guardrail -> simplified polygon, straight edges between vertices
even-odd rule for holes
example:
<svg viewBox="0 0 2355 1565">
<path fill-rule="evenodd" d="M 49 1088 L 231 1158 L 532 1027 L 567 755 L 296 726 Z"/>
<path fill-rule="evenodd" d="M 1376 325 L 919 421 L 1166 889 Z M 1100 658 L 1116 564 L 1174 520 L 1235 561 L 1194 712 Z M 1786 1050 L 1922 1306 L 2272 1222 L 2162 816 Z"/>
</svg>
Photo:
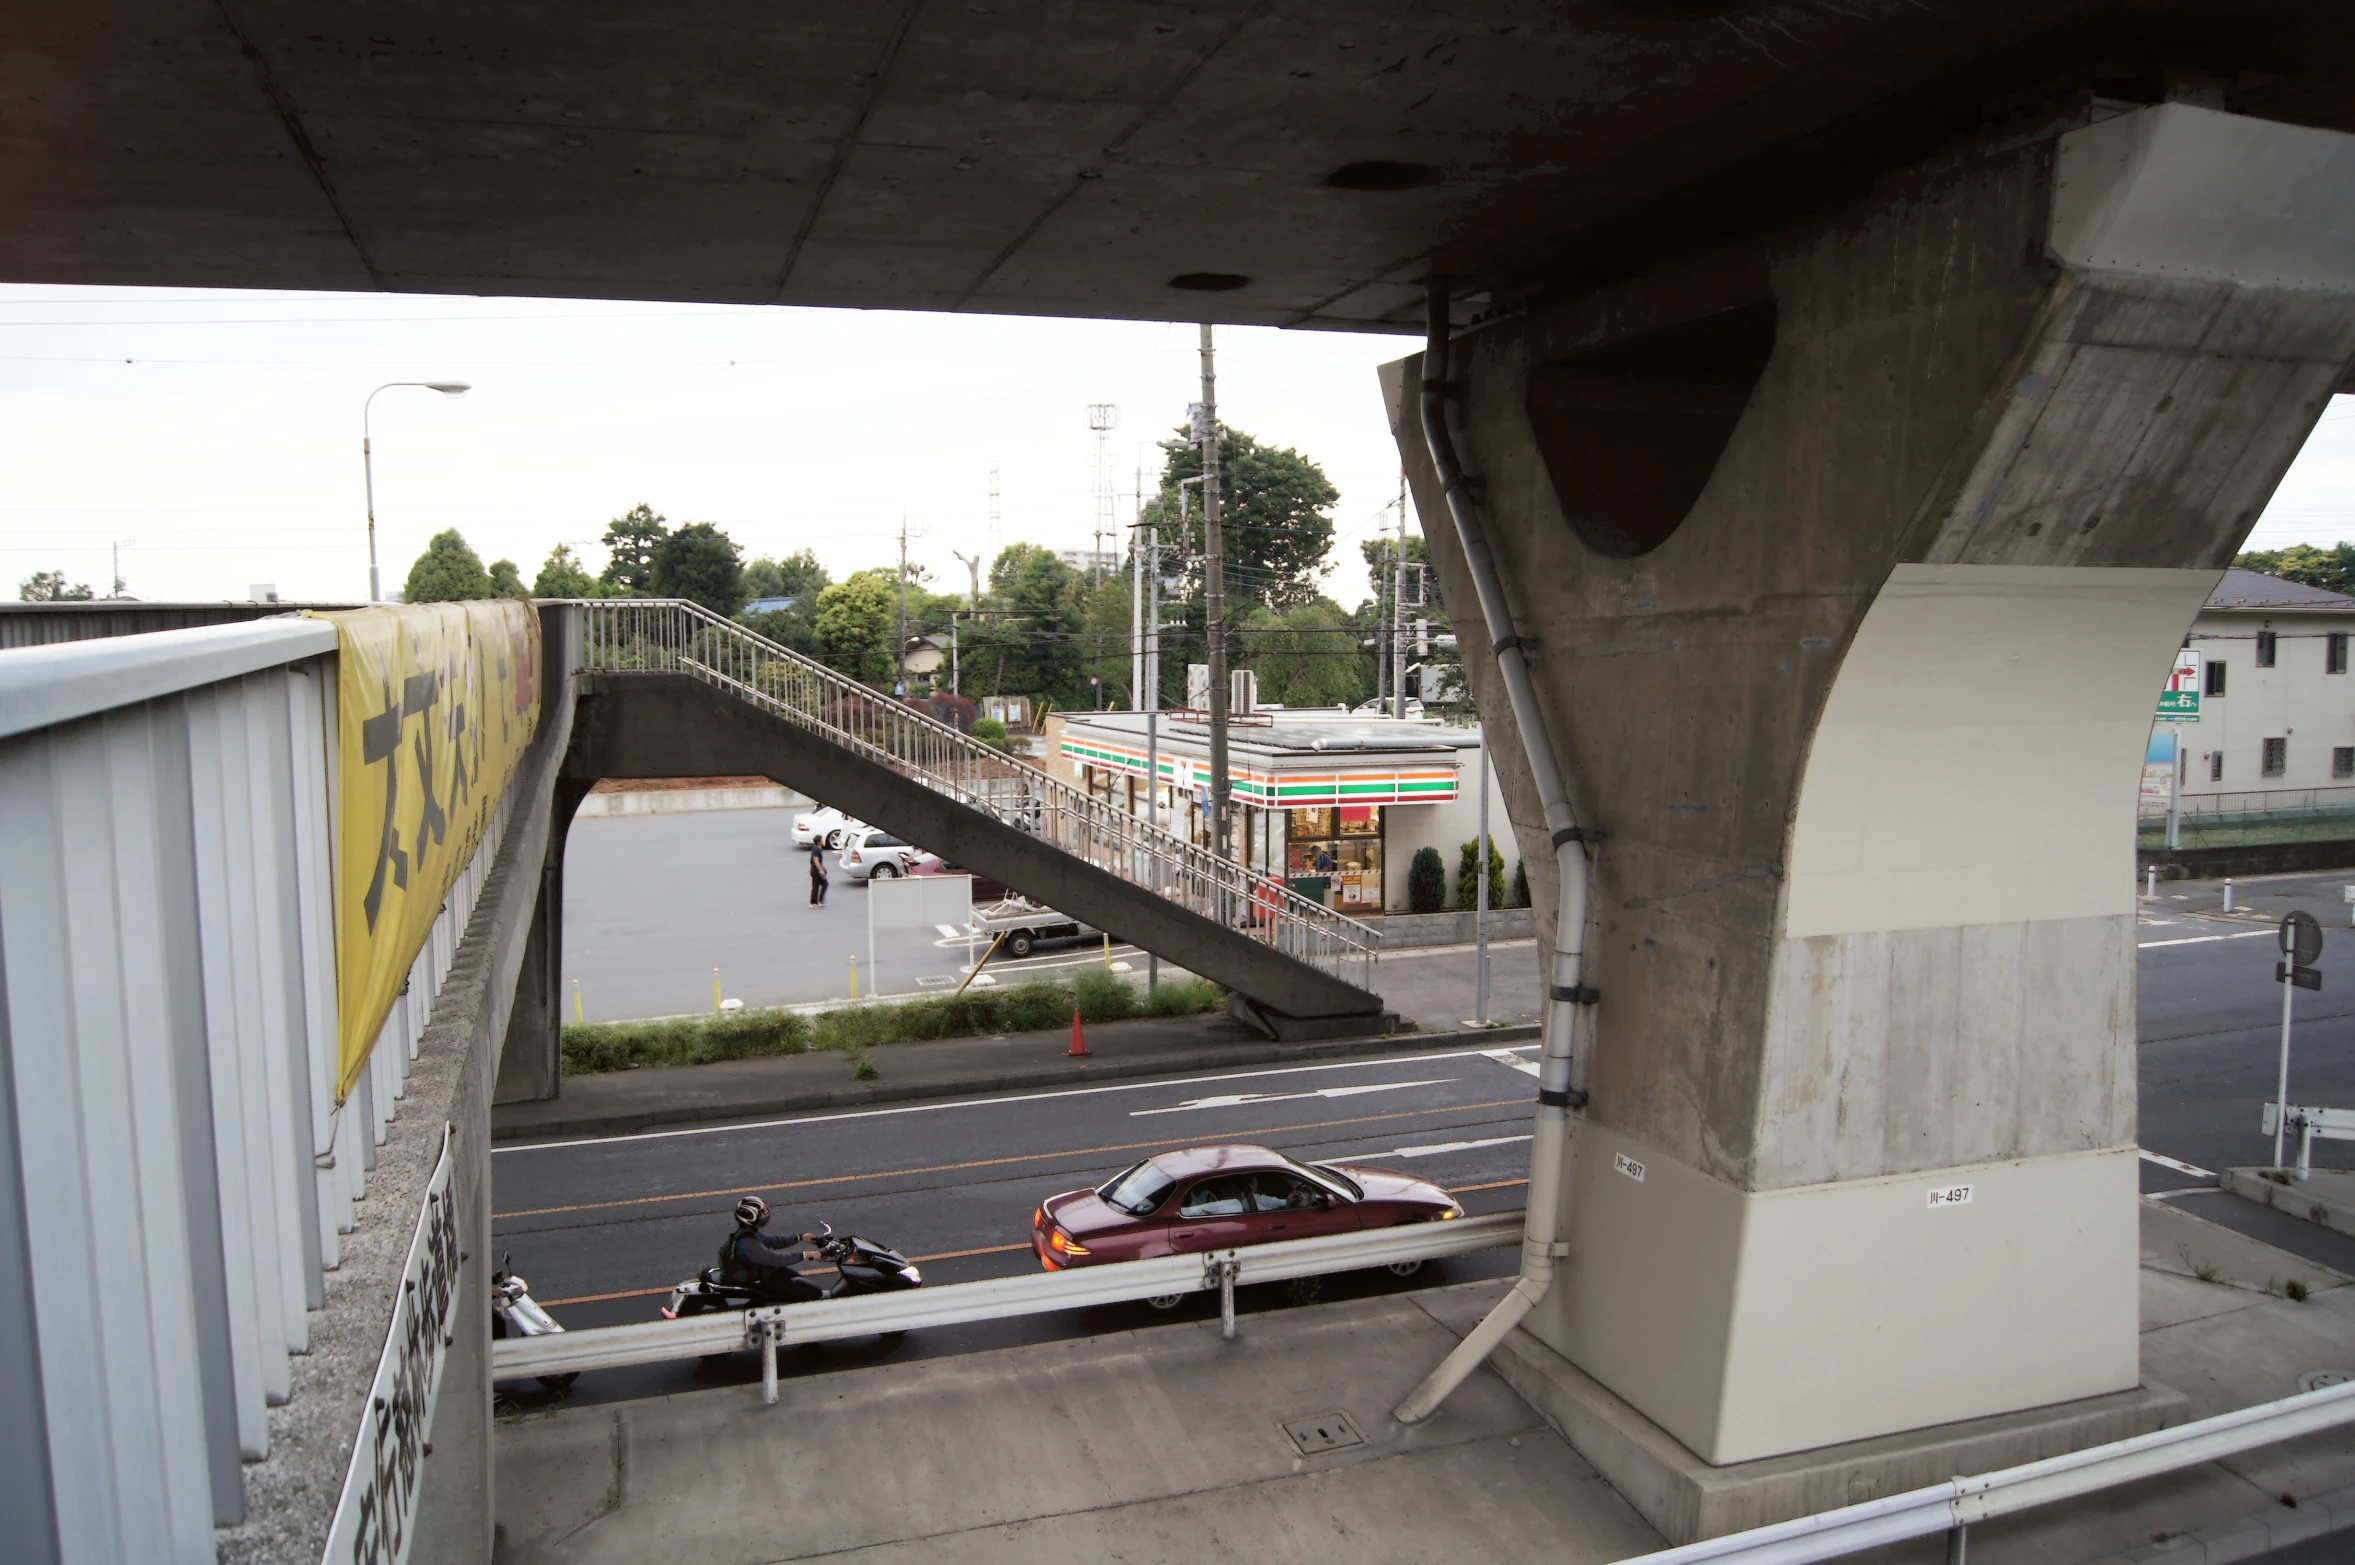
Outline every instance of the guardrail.
<svg viewBox="0 0 2355 1565">
<path fill-rule="evenodd" d="M 1104 1305 L 1216 1289 L 1222 1296 L 1222 1331 L 1233 1337 L 1235 1287 L 1464 1254 L 1521 1243 L 1524 1214 L 1515 1212 L 1447 1220 L 913 1290 L 494 1341 L 493 1378 L 503 1380 L 623 1367 L 757 1348 L 763 1355 L 764 1402 L 775 1402 L 776 1350 L 780 1343 L 816 1342 Z"/>
<path fill-rule="evenodd" d="M 1261 875 L 991 747 L 907 705 L 685 600 L 581 600 L 584 668 L 608 672 L 676 672 L 703 680 L 890 769 L 1352 985 L 1369 988 L 1380 935 L 1370 926 L 1313 902 L 1274 878 Z"/>
<path fill-rule="evenodd" d="M 1968 1526 L 2197 1465 L 2273 1443 L 2355 1423 L 2355 1381 L 2120 1441 L 1974 1477 L 1958 1477 L 1923 1489 L 1636 1557 L 1621 1565 L 1806 1565 L 1913 1539 L 1948 1533 L 1950 1565 L 1963 1565 Z"/>
</svg>

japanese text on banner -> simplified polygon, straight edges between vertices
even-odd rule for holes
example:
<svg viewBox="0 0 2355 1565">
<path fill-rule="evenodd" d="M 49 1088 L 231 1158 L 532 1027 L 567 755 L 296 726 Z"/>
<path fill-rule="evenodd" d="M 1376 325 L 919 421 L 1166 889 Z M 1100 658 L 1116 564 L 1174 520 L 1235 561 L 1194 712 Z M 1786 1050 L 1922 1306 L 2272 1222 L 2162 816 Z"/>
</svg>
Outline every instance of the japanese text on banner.
<svg viewBox="0 0 2355 1565">
<path fill-rule="evenodd" d="M 475 852 L 537 726 L 541 659 L 538 617 L 526 602 L 498 600 L 370 608 L 321 614 L 339 629 L 336 923 L 340 1061 L 337 1100 L 347 1097 L 453 885 Z"/>
</svg>

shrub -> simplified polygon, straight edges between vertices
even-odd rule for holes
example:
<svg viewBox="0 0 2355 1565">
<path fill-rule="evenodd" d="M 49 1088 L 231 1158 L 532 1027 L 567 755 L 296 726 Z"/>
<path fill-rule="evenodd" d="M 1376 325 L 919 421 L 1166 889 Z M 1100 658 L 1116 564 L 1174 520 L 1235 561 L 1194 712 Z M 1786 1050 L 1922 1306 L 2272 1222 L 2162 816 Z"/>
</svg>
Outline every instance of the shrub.
<svg viewBox="0 0 2355 1565">
<path fill-rule="evenodd" d="M 983 741 L 1002 742 L 1009 736 L 1004 722 L 995 718 L 983 717 L 975 720 L 970 730 L 972 736 Z"/>
<path fill-rule="evenodd" d="M 1442 858 L 1435 847 L 1427 846 L 1417 850 L 1411 861 L 1408 878 L 1409 911 L 1416 913 L 1431 913 L 1443 910 L 1446 898 L 1445 876 Z"/>
<path fill-rule="evenodd" d="M 1512 875 L 1508 905 L 1515 908 L 1530 907 L 1530 893 L 1525 860 L 1517 860 Z"/>
<path fill-rule="evenodd" d="M 1141 1015 L 1172 1016 L 1213 1011 L 1224 1003 L 1224 991 L 1211 982 L 1191 977 L 1161 984 L 1147 997 L 1125 978 L 1098 968 L 1083 968 L 1069 984 L 1038 976 L 1006 989 L 975 990 L 890 1004 L 850 1007 L 808 1016 L 782 1009 L 749 1010 L 722 1016 L 566 1026 L 563 1030 L 563 1069 L 573 1075 L 835 1049 L 852 1057 L 855 1065 L 869 1048 L 900 1043 L 1068 1027 L 1075 1006 L 1087 1022 L 1105 1022 Z"/>
<path fill-rule="evenodd" d="M 1475 907 L 1478 893 L 1474 867 L 1476 861 L 1478 843 L 1475 839 L 1461 844 L 1456 890 L 1457 906 L 1467 909 Z M 1503 858 L 1493 834 L 1489 840 L 1488 888 L 1488 904 L 1492 909 L 1504 906 Z"/>
</svg>

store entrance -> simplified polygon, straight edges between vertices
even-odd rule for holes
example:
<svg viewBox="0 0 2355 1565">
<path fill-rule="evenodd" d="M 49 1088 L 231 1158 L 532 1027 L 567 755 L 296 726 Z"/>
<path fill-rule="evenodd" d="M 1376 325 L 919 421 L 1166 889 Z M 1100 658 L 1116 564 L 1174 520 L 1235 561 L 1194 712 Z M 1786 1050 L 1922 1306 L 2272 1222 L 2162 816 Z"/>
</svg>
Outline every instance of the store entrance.
<svg viewBox="0 0 2355 1565">
<path fill-rule="evenodd" d="M 1383 853 L 1386 810 L 1379 806 L 1337 806 L 1289 810 L 1286 870 L 1287 885 L 1302 895 L 1338 910 L 1379 912 L 1384 904 Z"/>
</svg>

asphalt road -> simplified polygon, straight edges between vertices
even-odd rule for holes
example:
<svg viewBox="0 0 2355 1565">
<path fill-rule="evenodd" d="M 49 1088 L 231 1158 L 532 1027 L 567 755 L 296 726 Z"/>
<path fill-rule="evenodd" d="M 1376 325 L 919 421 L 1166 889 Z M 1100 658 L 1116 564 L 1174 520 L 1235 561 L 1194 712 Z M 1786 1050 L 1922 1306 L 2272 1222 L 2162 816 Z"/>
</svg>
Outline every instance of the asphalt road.
<svg viewBox="0 0 2355 1565">
<path fill-rule="evenodd" d="M 1522 1204 L 1533 1093 L 1532 1045 L 1258 1070 L 789 1118 L 740 1126 L 700 1127 L 599 1140 L 495 1147 L 495 1241 L 563 1324 L 573 1328 L 653 1319 L 670 1285 L 713 1263 L 738 1195 L 756 1190 L 772 1203 L 774 1232 L 807 1230 L 821 1218 L 917 1258 L 930 1285 L 1033 1271 L 1028 1219 L 1043 1197 L 1099 1182 L 1155 1149 L 1236 1140 L 1272 1146 L 1308 1160 L 1362 1160 L 1415 1172 L 1455 1192 L 1474 1213 L 1510 1209 Z M 924 1356 L 1111 1330 L 1164 1317 L 1141 1305 L 916 1334 L 897 1356 Z M 757 1369 L 750 1354 L 732 1366 L 660 1365 L 583 1377 L 573 1402 L 651 1395 L 746 1377 Z M 1381 1274 L 1323 1280 L 1322 1297 L 1503 1274 L 1513 1251 L 1436 1262 L 1410 1283 Z M 795 1350 L 789 1373 L 861 1361 L 874 1350 L 857 1342 Z M 1207 1294 L 1179 1312 L 1216 1310 Z"/>
</svg>

